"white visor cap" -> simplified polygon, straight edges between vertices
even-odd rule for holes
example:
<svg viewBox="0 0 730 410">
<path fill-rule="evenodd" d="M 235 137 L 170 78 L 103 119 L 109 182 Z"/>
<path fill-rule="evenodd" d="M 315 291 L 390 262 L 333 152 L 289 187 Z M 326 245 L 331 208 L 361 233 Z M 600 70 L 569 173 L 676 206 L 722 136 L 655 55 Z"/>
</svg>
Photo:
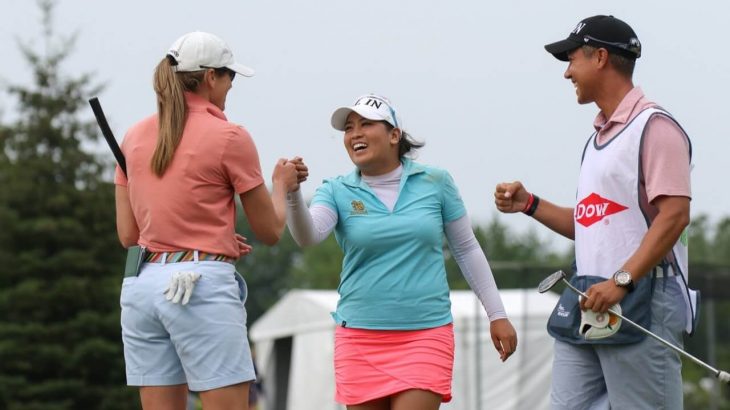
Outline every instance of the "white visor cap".
<svg viewBox="0 0 730 410">
<path fill-rule="evenodd" d="M 378 121 L 386 121 L 394 127 L 402 129 L 402 122 L 391 103 L 387 98 L 374 94 L 368 94 L 358 98 L 354 104 L 350 107 L 341 107 L 335 110 L 331 118 L 331 123 L 334 128 L 341 131 L 345 131 L 345 124 L 350 113 L 355 112 L 361 116 L 368 119 Z"/>
<path fill-rule="evenodd" d="M 167 54 L 173 58 L 177 63 L 174 69 L 178 72 L 191 72 L 203 70 L 207 68 L 227 68 L 243 76 L 251 77 L 256 73 L 253 69 L 239 63 L 234 60 L 233 54 L 227 44 L 220 38 L 212 34 L 199 31 L 195 31 L 184 35 L 176 40 L 170 48 Z"/>
</svg>

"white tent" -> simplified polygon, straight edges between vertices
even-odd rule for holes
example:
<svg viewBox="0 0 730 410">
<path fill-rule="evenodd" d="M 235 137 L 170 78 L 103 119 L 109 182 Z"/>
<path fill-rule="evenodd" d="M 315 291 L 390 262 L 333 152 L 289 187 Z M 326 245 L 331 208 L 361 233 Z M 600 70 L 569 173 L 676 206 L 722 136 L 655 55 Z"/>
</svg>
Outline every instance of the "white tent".
<svg viewBox="0 0 730 410">
<path fill-rule="evenodd" d="M 451 291 L 456 348 L 451 402 L 440 407 L 447 410 L 516 409 L 547 409 L 549 405 L 550 374 L 553 342 L 545 329 L 547 319 L 557 301 L 557 295 L 550 293 L 540 294 L 534 289 L 500 291 L 507 313 L 518 334 L 518 350 L 505 364 L 500 361 L 489 336 L 488 320 L 478 300 L 471 291 Z M 292 290 L 251 326 L 250 335 L 254 345 L 259 376 L 263 381 L 264 395 L 261 410 L 345 410 L 334 399 L 333 341 L 335 324 L 329 313 L 336 309 L 338 294 L 334 291 Z"/>
</svg>

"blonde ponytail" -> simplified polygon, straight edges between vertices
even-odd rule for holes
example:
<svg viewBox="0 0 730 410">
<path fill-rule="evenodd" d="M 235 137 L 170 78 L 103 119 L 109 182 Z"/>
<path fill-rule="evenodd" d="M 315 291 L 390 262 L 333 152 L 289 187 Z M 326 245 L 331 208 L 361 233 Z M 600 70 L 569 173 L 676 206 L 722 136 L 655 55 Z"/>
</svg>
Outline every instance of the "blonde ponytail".
<svg viewBox="0 0 730 410">
<path fill-rule="evenodd" d="M 188 112 L 188 108 L 185 100 L 184 91 L 196 91 L 203 78 L 204 71 L 177 73 L 173 70 L 174 60 L 166 56 L 157 66 L 155 70 L 153 83 L 157 98 L 158 119 L 159 125 L 157 143 L 151 161 L 151 169 L 159 178 L 163 175 L 173 159 L 173 155 L 181 140 Z"/>
</svg>

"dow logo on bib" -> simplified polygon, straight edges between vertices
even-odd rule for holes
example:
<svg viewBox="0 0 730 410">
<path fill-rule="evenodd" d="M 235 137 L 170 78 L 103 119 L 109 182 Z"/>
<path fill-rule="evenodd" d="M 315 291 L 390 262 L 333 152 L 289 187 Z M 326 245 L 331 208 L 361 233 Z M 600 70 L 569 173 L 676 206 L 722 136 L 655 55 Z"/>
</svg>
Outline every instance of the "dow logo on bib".
<svg viewBox="0 0 730 410">
<path fill-rule="evenodd" d="M 602 197 L 595 193 L 591 193 L 591 194 L 578 203 L 574 211 L 575 220 L 583 226 L 588 227 L 601 220 L 607 216 L 618 213 L 627 209 L 627 207 Z"/>
</svg>

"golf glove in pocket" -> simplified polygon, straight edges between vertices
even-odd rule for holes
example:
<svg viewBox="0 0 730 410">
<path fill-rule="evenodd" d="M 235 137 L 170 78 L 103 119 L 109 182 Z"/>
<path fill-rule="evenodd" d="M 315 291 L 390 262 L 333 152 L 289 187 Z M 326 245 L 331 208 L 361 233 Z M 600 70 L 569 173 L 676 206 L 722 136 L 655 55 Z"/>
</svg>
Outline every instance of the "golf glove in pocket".
<svg viewBox="0 0 730 410">
<path fill-rule="evenodd" d="M 167 289 L 164 293 L 167 300 L 173 303 L 180 303 L 185 306 L 189 301 L 195 286 L 195 282 L 202 276 L 198 273 L 189 271 L 184 271 L 182 272 L 175 272 L 171 277 L 171 279 Z"/>
</svg>

